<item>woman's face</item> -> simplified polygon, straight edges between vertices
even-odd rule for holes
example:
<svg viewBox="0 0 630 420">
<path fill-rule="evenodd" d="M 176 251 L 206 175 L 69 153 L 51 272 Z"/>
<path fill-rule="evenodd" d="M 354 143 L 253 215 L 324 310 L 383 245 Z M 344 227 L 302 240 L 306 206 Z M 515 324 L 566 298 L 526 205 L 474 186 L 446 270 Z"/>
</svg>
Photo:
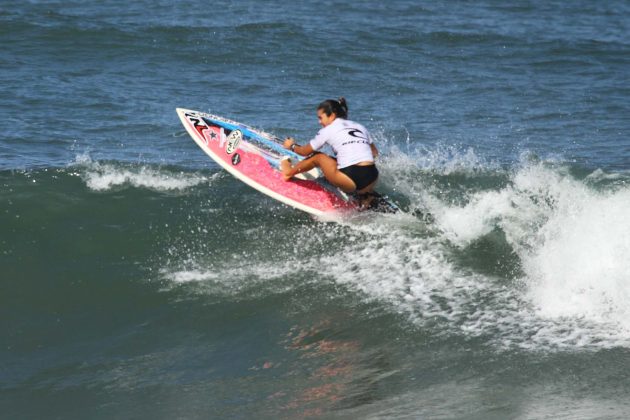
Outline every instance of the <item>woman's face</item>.
<svg viewBox="0 0 630 420">
<path fill-rule="evenodd" d="M 317 115 L 319 122 L 322 127 L 325 127 L 331 124 L 336 118 L 336 114 L 332 113 L 328 117 L 322 109 L 318 109 L 317 111 Z"/>
</svg>

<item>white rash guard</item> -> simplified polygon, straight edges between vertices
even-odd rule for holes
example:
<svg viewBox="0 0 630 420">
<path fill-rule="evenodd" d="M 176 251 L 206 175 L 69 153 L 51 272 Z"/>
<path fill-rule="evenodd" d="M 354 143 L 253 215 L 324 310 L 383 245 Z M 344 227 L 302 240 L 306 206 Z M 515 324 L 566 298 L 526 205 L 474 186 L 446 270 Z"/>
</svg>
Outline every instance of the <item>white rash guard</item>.
<svg viewBox="0 0 630 420">
<path fill-rule="evenodd" d="M 331 146 L 337 157 L 337 164 L 338 168 L 344 168 L 360 162 L 367 161 L 373 162 L 374 160 L 371 148 L 372 140 L 370 135 L 366 128 L 360 124 L 352 121 L 340 118 L 336 118 L 331 124 L 321 129 L 315 137 L 309 142 L 313 150 L 318 150 L 327 143 Z"/>
</svg>

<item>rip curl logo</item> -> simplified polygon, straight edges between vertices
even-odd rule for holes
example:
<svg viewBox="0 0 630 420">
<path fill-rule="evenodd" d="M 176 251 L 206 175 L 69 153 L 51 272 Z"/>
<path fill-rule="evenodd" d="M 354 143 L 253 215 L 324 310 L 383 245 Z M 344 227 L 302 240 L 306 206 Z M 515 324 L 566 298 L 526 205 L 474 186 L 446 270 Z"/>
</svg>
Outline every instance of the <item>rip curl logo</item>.
<svg viewBox="0 0 630 420">
<path fill-rule="evenodd" d="M 345 129 L 348 131 L 347 134 L 353 137 L 364 140 L 368 140 L 366 135 L 360 130 L 355 128 L 351 128 L 349 129 Z"/>
<path fill-rule="evenodd" d="M 242 132 L 239 130 L 234 130 L 227 136 L 226 153 L 229 155 L 235 152 L 242 139 Z"/>
<path fill-rule="evenodd" d="M 370 143 L 366 140 L 362 139 L 360 140 L 352 140 L 343 142 L 341 145 L 342 146 L 353 144 L 368 144 Z"/>
<path fill-rule="evenodd" d="M 353 144 L 368 144 L 370 143 L 365 133 L 358 129 L 354 128 L 345 129 L 349 137 L 353 137 L 356 139 L 351 139 L 347 138 L 341 143 L 341 147 L 342 146 Z"/>
</svg>

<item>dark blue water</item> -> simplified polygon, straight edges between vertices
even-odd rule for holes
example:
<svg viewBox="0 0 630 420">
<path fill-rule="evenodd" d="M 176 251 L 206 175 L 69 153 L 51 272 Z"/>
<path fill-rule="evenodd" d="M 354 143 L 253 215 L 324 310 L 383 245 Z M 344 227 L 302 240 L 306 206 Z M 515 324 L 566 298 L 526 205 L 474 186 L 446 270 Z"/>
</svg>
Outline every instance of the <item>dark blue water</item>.
<svg viewBox="0 0 630 420">
<path fill-rule="evenodd" d="M 0 410 L 6 418 L 440 418 L 456 419 L 625 418 L 629 417 L 630 307 L 630 5 L 627 1 L 393 2 L 148 2 L 8 1 L 0 5 L 0 331 Z M 318 130 L 314 107 L 325 98 L 343 96 L 349 101 L 351 118 L 369 127 L 382 153 L 380 187 L 403 207 L 401 215 L 359 216 L 327 224 L 269 199 L 221 171 L 189 138 L 175 114 L 176 106 L 207 111 L 304 142 Z"/>
</svg>

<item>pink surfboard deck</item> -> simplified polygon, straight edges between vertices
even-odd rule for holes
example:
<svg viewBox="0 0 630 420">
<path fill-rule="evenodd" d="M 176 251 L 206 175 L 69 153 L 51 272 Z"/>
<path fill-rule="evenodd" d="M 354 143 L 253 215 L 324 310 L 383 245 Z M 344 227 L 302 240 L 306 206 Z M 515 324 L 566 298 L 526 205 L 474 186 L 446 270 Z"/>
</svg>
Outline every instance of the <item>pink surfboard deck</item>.
<svg viewBox="0 0 630 420">
<path fill-rule="evenodd" d="M 284 181 L 278 167 L 279 158 L 289 155 L 294 161 L 300 157 L 283 148 L 279 140 L 271 135 L 239 123 L 206 113 L 178 108 L 177 113 L 187 131 L 200 148 L 217 163 L 230 173 L 243 182 L 261 192 L 283 203 L 317 216 L 330 216 L 358 209 L 354 203 L 343 198 L 340 192 L 322 179 L 294 179 Z"/>
</svg>

